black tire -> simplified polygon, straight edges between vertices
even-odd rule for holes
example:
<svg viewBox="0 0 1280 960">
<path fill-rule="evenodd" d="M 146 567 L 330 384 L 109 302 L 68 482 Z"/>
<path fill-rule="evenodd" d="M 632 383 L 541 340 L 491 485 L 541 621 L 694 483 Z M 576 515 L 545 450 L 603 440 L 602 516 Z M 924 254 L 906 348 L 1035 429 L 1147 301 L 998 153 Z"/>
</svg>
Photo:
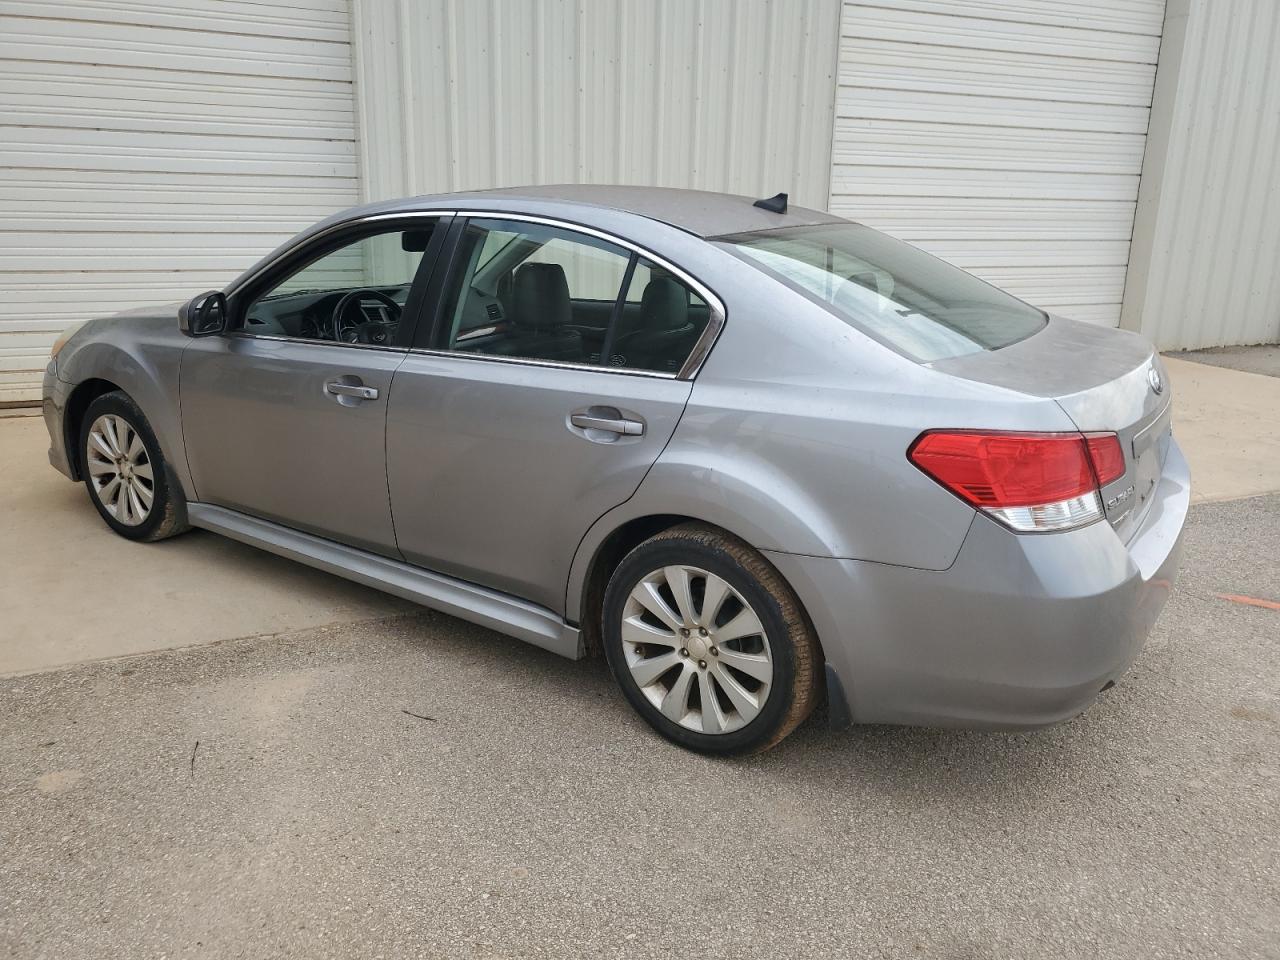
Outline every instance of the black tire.
<svg viewBox="0 0 1280 960">
<path fill-rule="evenodd" d="M 131 397 L 121 391 L 112 391 L 96 398 L 90 403 L 79 426 L 78 454 L 83 479 L 93 504 L 109 527 L 122 537 L 137 541 L 158 541 L 187 531 L 185 500 L 181 490 L 175 484 L 164 460 L 154 433 L 145 417 Z M 124 421 L 142 443 L 145 453 L 142 461 L 150 467 L 152 503 L 144 519 L 135 523 L 121 522 L 104 502 L 90 469 L 89 449 L 91 428 L 104 415 L 111 415 Z"/>
<path fill-rule="evenodd" d="M 691 522 L 674 527 L 647 540 L 628 553 L 612 574 L 604 597 L 602 633 L 604 648 L 612 673 L 630 704 L 657 732 L 678 745 L 701 753 L 728 755 L 760 752 L 775 746 L 810 715 L 820 695 L 822 656 L 817 637 L 795 594 L 774 567 L 746 543 L 719 530 Z M 623 618 L 630 593 L 645 577 L 669 565 L 684 565 L 701 569 L 727 582 L 756 614 L 762 624 L 773 664 L 773 679 L 758 714 L 739 728 L 716 734 L 694 730 L 665 716 L 641 689 L 628 666 L 622 636 Z M 684 669 L 683 659 L 673 675 Z"/>
</svg>

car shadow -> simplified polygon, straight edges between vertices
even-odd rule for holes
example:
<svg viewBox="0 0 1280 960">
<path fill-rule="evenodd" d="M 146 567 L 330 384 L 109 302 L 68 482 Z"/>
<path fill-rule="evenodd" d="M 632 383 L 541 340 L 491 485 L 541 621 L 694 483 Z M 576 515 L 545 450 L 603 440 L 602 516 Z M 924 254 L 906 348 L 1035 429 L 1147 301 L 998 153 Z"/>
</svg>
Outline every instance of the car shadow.
<svg viewBox="0 0 1280 960">
<path fill-rule="evenodd" d="M 597 707 L 596 721 L 583 736 L 610 737 L 610 723 L 636 730 L 629 748 L 664 754 L 664 762 L 686 762 L 696 767 L 711 764 L 729 775 L 763 776 L 802 791 L 808 786 L 852 789 L 910 801 L 941 793 L 980 802 L 1010 793 L 1050 795 L 1060 792 L 1064 784 L 1082 780 L 1085 767 L 1102 762 L 1124 734 L 1116 729 L 1136 719 L 1138 708 L 1109 692 L 1079 718 L 1056 726 L 1025 732 L 1009 732 L 858 724 L 846 730 L 829 729 L 825 702 L 790 736 L 767 753 L 740 757 L 706 757 L 672 746 L 637 718 L 617 688 L 603 655 L 572 662 L 509 637 L 438 614 L 429 615 L 430 629 L 413 629 L 405 639 L 438 663 L 442 658 L 453 662 L 452 668 L 466 673 L 492 671 L 518 673 L 537 702 L 570 704 L 563 717 L 567 729 L 587 701 Z"/>
</svg>

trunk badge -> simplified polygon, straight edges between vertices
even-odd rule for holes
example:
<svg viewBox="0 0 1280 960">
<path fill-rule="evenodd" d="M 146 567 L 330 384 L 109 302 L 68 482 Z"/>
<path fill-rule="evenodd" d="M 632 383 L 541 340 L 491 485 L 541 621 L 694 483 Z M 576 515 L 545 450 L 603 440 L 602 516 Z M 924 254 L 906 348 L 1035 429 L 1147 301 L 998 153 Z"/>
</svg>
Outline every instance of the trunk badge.
<svg viewBox="0 0 1280 960">
<path fill-rule="evenodd" d="M 1131 484 L 1117 495 L 1106 500 L 1106 506 L 1108 510 L 1113 509 L 1129 499 L 1135 493 L 1135 487 Z"/>
<path fill-rule="evenodd" d="M 1158 395 L 1162 394 L 1164 387 L 1161 375 L 1153 365 L 1148 371 L 1147 377 L 1150 387 L 1154 394 Z"/>
</svg>

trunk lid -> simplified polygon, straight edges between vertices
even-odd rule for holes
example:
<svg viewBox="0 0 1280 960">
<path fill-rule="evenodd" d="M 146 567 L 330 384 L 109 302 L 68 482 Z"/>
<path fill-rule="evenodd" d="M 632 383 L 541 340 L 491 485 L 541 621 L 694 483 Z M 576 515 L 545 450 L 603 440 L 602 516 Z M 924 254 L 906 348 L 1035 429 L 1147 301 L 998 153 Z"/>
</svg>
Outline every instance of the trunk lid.
<svg viewBox="0 0 1280 960">
<path fill-rule="evenodd" d="M 1162 362 L 1149 342 L 1135 334 L 1051 316 L 1049 323 L 1034 336 L 998 350 L 973 353 L 929 364 L 939 372 L 1016 391 L 1031 396 L 1054 400 L 1081 432 L 1116 432 L 1125 455 L 1126 473 L 1119 479 L 1101 490 L 1106 517 L 1125 542 L 1139 528 L 1164 467 L 1171 434 L 1171 392 Z"/>
</svg>

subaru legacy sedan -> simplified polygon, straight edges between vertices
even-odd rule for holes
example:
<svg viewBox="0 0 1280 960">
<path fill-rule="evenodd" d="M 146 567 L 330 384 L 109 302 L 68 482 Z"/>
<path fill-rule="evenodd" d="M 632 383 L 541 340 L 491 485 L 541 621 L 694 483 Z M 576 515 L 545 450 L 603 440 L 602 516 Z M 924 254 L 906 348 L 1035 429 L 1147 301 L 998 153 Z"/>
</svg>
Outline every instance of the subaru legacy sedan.
<svg viewBox="0 0 1280 960">
<path fill-rule="evenodd" d="M 1189 498 L 1189 469 L 1171 433 L 1170 392 L 1159 357 L 1142 337 L 1049 315 L 915 248 L 865 226 L 785 202 L 652 188 L 563 186 L 424 197 L 349 209 L 301 233 L 228 285 L 176 307 L 137 310 L 90 322 L 57 343 L 43 383 L 52 465 L 85 486 L 103 521 L 124 538 L 153 542 L 198 526 L 503 632 L 571 659 L 602 651 L 626 700 L 659 734 L 696 751 L 736 754 L 774 746 L 825 700 L 827 721 L 1020 728 L 1059 723 L 1084 709 L 1134 661 L 1172 586 Z"/>
</svg>

